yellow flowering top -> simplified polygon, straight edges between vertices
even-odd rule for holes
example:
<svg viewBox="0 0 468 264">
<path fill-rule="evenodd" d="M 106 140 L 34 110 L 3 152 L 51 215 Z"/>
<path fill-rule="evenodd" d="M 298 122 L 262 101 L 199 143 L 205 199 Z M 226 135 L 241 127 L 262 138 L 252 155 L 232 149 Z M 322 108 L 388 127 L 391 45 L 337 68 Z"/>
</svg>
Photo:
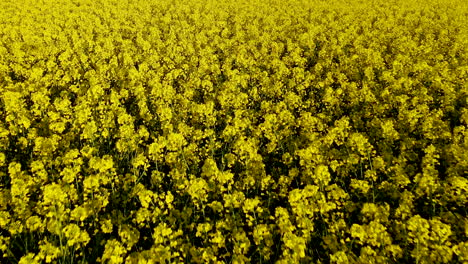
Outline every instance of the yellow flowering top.
<svg viewBox="0 0 468 264">
<path fill-rule="evenodd" d="M 468 263 L 468 139 L 468 2 L 463 0 L 329 0 L 41 0 L 1 0 L 0 5 L 0 263 L 394 263 Z"/>
</svg>

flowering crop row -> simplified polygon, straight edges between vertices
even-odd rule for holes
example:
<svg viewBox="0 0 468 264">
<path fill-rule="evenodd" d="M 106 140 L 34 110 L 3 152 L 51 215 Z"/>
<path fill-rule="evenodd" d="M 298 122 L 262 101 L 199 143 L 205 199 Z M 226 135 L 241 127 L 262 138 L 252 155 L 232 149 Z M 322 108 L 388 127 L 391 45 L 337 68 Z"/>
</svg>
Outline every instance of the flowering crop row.
<svg viewBox="0 0 468 264">
<path fill-rule="evenodd" d="M 374 263 L 468 263 L 468 1 L 456 0 L 329 1 L 313 0 L 59 0 L 1 0 L 0 5 L 0 263 L 11 263 Z"/>
</svg>

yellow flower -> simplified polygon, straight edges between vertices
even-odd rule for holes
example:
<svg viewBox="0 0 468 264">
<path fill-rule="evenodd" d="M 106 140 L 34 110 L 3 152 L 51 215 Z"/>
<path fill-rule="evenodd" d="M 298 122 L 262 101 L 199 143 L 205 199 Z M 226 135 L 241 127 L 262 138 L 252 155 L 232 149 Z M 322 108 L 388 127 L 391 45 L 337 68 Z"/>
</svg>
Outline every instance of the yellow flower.
<svg viewBox="0 0 468 264">
<path fill-rule="evenodd" d="M 41 263 L 35 253 L 29 253 L 24 256 L 22 256 L 18 263 L 21 264 L 37 264 Z"/>
<path fill-rule="evenodd" d="M 107 233 L 108 234 L 112 232 L 113 230 L 112 220 L 110 219 L 106 219 L 108 220 L 101 220 L 101 229 L 103 233 Z"/>
<path fill-rule="evenodd" d="M 5 164 L 6 159 L 6 155 L 2 152 L 0 152 L 0 166 L 4 166 Z"/>
<path fill-rule="evenodd" d="M 140 232 L 136 229 L 129 225 L 124 224 L 119 226 L 119 228 L 118 232 L 120 237 L 123 244 L 126 245 L 127 250 L 130 250 L 138 241 L 140 237 Z"/>
<path fill-rule="evenodd" d="M 117 264 L 125 262 L 123 257 L 124 255 L 127 251 L 122 245 L 120 242 L 114 239 L 111 239 L 106 242 L 103 254 L 101 258 L 101 261 L 107 263 Z"/>
<path fill-rule="evenodd" d="M 79 248 L 86 245 L 90 240 L 90 238 L 88 234 L 85 230 L 81 230 L 76 224 L 70 224 L 65 227 L 63 231 L 65 236 L 68 240 L 67 241 L 67 245 L 70 246 L 76 246 L 76 248 Z"/>
<path fill-rule="evenodd" d="M 42 230 L 43 228 L 43 223 L 42 219 L 37 216 L 30 216 L 26 222 L 26 225 L 29 230 L 34 231 L 35 231 L 41 228 Z"/>
</svg>

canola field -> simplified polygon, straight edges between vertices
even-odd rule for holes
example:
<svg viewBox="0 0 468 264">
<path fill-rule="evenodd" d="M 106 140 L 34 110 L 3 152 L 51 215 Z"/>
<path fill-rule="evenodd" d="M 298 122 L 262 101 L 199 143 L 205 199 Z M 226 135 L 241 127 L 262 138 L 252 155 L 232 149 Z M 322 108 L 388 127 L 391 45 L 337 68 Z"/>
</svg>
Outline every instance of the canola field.
<svg viewBox="0 0 468 264">
<path fill-rule="evenodd" d="M 287 263 L 468 263 L 468 1 L 458 0 L 113 0 L 1 0 L 0 5 L 0 263 Z"/>
</svg>

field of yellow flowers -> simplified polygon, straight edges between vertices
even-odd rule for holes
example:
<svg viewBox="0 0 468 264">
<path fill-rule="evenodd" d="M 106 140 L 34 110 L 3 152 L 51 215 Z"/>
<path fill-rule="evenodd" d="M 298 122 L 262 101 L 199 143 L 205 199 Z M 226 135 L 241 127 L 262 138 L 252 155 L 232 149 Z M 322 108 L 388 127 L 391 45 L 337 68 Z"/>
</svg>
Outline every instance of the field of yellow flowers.
<svg viewBox="0 0 468 264">
<path fill-rule="evenodd" d="M 468 1 L 458 0 L 31 0 L 1 0 L 0 5 L 0 263 L 287 263 L 468 263 Z"/>
</svg>

